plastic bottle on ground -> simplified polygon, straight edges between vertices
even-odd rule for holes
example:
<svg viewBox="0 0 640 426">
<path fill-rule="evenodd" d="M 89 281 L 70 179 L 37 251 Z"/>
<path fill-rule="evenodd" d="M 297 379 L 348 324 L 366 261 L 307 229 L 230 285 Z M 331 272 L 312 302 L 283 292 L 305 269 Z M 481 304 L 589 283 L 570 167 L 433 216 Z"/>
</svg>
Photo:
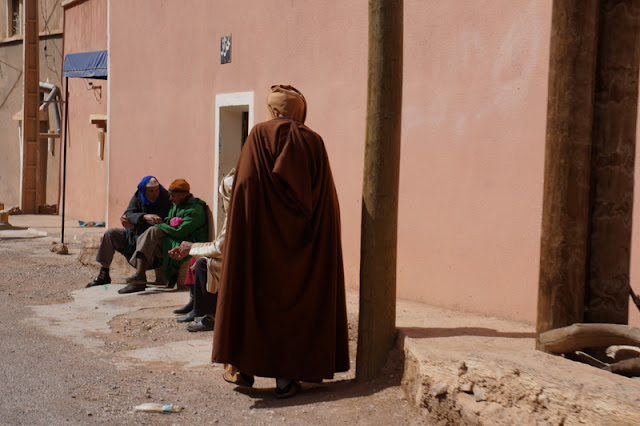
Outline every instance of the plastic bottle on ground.
<svg viewBox="0 0 640 426">
<path fill-rule="evenodd" d="M 147 412 L 160 413 L 173 413 L 178 412 L 182 409 L 179 407 L 171 405 L 173 404 L 151 403 L 145 403 L 134 407 L 135 411 Z"/>
</svg>

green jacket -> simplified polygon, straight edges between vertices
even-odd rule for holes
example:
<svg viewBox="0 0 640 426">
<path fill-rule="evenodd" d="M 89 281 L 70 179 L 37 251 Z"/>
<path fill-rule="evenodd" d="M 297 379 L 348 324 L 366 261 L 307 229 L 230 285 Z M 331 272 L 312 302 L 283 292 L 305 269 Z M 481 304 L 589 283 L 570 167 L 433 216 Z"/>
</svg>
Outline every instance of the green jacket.
<svg viewBox="0 0 640 426">
<path fill-rule="evenodd" d="M 179 205 L 173 204 L 164 223 L 155 225 L 164 231 L 166 235 L 163 239 L 163 253 L 162 262 L 164 271 L 169 283 L 170 288 L 174 286 L 177 280 L 177 274 L 180 264 L 190 258 L 190 255 L 180 261 L 169 258 L 168 251 L 180 245 L 181 241 L 200 242 L 204 242 L 208 240 L 208 223 L 206 209 L 206 202 L 192 196 Z M 179 217 L 184 220 L 179 226 L 173 227 L 169 225 L 170 218 Z"/>
</svg>

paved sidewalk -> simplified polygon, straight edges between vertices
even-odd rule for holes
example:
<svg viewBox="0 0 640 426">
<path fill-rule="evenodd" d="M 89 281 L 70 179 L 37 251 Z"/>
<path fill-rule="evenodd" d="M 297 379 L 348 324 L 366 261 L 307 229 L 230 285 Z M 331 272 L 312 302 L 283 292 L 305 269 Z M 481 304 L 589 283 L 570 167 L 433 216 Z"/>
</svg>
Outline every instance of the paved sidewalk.
<svg viewBox="0 0 640 426">
<path fill-rule="evenodd" d="M 397 306 L 398 347 L 404 352 L 404 367 L 403 384 L 409 401 L 421 409 L 425 422 L 437 424 L 564 424 L 632 425 L 640 424 L 640 380 L 622 377 L 590 366 L 534 350 L 534 325 L 444 309 L 399 299 Z M 53 238 L 60 238 L 60 216 L 19 215 L 9 217 L 12 226 L 45 232 Z M 95 239 L 104 232 L 104 228 L 89 228 L 79 226 L 77 221 L 67 220 L 65 224 L 65 241 L 81 241 L 86 237 Z M 358 306 L 357 290 L 347 290 L 349 318 L 357 318 Z M 164 296 L 168 304 L 181 305 L 185 296 L 180 292 L 167 292 Z M 7 237 L 9 230 L 0 230 L 0 240 Z M 75 303 L 83 304 L 82 300 L 91 298 L 76 297 Z M 175 354 L 176 357 L 189 358 L 182 354 Z"/>
<path fill-rule="evenodd" d="M 55 215 L 22 215 L 10 215 L 8 225 L 0 222 L 0 239 L 5 238 L 25 238 L 41 236 L 48 236 L 60 241 L 62 230 L 62 221 L 61 216 Z M 85 235 L 101 235 L 105 232 L 105 227 L 81 227 L 78 220 L 66 218 L 64 230 L 64 242 L 67 243 L 71 241 L 81 241 Z M 45 231 L 46 235 L 41 234 Z"/>
</svg>

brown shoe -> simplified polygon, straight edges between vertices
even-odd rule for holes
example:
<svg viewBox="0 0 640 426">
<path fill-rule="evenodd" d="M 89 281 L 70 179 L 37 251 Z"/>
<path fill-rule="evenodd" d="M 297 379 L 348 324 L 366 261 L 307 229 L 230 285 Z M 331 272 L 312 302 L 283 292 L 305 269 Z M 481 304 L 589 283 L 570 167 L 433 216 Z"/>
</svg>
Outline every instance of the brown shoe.
<svg viewBox="0 0 640 426">
<path fill-rule="evenodd" d="M 132 283 L 128 284 L 124 287 L 118 290 L 119 295 L 120 294 L 124 294 L 145 291 L 146 287 L 146 284 L 130 284 Z"/>
<path fill-rule="evenodd" d="M 255 379 L 252 375 L 245 374 L 238 371 L 234 373 L 230 373 L 229 371 L 225 371 L 223 375 L 224 380 L 229 383 L 234 384 L 237 386 L 252 387 Z"/>
<path fill-rule="evenodd" d="M 131 284 L 147 284 L 146 276 L 138 274 L 139 273 L 135 273 L 127 278 L 126 279 L 126 283 Z"/>
</svg>

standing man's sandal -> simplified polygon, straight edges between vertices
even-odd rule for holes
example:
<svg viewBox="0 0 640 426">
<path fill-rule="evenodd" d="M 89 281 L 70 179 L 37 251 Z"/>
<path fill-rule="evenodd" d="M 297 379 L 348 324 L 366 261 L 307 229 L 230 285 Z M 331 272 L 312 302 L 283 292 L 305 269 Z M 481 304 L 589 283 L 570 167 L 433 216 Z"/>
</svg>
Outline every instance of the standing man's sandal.
<svg viewBox="0 0 640 426">
<path fill-rule="evenodd" d="M 275 395 L 277 399 L 283 399 L 291 397 L 297 394 L 301 389 L 301 385 L 296 380 L 292 380 L 289 384 L 282 389 L 276 387 L 275 391 Z"/>
<path fill-rule="evenodd" d="M 234 373 L 230 373 L 229 371 L 225 371 L 223 375 L 224 380 L 229 383 L 236 385 L 236 386 L 251 387 L 253 386 L 255 380 L 253 376 L 237 371 Z"/>
</svg>

